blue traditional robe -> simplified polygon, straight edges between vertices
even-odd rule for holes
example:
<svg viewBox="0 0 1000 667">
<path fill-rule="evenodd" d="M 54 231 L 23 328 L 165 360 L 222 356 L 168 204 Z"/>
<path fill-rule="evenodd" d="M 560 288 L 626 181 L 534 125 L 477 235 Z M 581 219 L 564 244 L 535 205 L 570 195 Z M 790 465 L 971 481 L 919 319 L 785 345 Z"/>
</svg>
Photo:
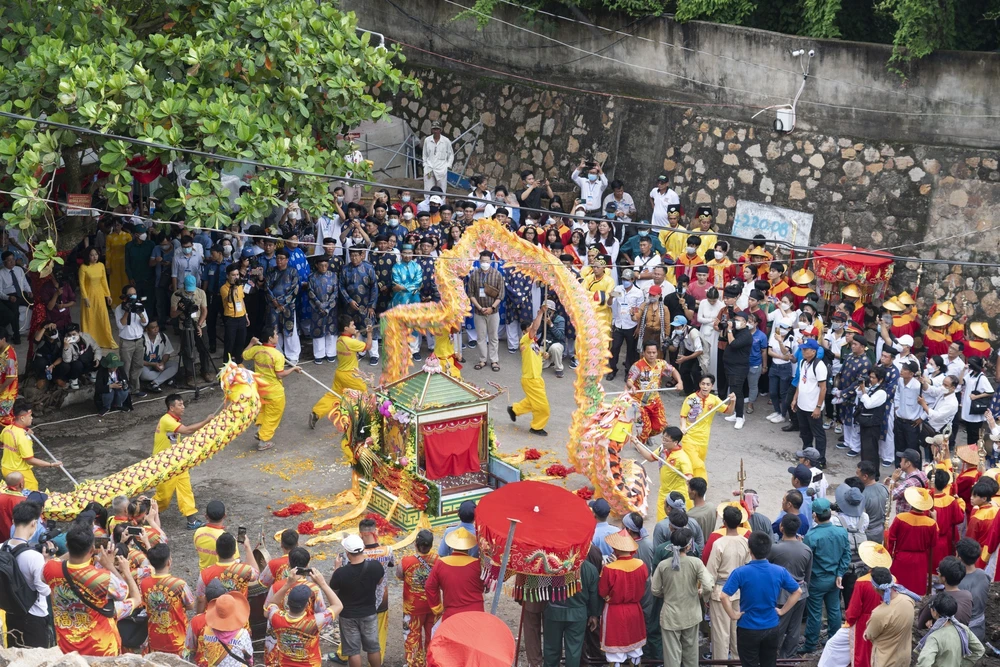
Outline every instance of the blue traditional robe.
<svg viewBox="0 0 1000 667">
<path fill-rule="evenodd" d="M 871 370 L 871 364 L 866 354 L 858 356 L 850 354 L 844 358 L 840 375 L 838 381 L 838 387 L 844 400 L 840 407 L 840 415 L 844 425 L 852 425 L 855 421 L 856 391 L 862 380 L 866 381 Z"/>
<path fill-rule="evenodd" d="M 354 321 L 357 327 L 362 330 L 369 325 L 377 326 L 376 318 L 368 316 L 367 309 L 375 309 L 378 295 L 377 282 L 374 268 L 370 263 L 363 261 L 359 265 L 347 264 L 342 270 L 340 278 L 340 293 L 345 306 L 345 312 L 353 317 L 359 317 Z M 356 304 L 358 310 L 352 305 L 352 301 Z"/>
<path fill-rule="evenodd" d="M 297 297 L 299 290 L 299 279 L 297 271 L 289 265 L 282 271 L 276 267 L 269 269 L 265 275 L 265 282 L 267 289 L 266 298 L 268 318 L 268 322 L 278 333 L 291 334 L 295 328 L 295 313 Z"/>
<path fill-rule="evenodd" d="M 392 269 L 392 283 L 402 287 L 404 291 L 394 291 L 391 303 L 392 307 L 404 304 L 419 303 L 421 299 L 420 291 L 423 280 L 422 268 L 416 260 L 397 263 Z"/>
<path fill-rule="evenodd" d="M 310 307 L 310 317 L 303 320 L 303 334 L 315 338 L 331 335 L 337 336 L 337 303 L 339 292 L 339 279 L 338 274 L 329 270 L 325 273 L 312 273 L 307 282 L 306 297 Z"/>
</svg>

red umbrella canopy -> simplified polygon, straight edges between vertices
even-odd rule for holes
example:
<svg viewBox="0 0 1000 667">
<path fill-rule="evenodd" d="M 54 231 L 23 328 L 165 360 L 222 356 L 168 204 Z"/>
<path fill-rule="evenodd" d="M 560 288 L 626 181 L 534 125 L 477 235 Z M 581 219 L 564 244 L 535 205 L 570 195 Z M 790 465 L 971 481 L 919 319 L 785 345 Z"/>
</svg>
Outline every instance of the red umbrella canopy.
<svg viewBox="0 0 1000 667">
<path fill-rule="evenodd" d="M 484 612 L 463 612 L 452 616 L 441 623 L 428 646 L 427 655 L 427 667 L 510 667 L 513 663 L 516 651 L 514 639 L 510 630 L 502 620 Z"/>
<path fill-rule="evenodd" d="M 506 485 L 482 498 L 476 510 L 476 529 L 483 566 L 488 575 L 499 568 L 506 544 L 511 518 L 519 521 L 515 530 L 507 573 L 547 577 L 560 577 L 577 571 L 588 553 L 595 528 L 595 519 L 586 502 L 573 493 L 559 486 L 536 481 L 523 481 Z"/>
<path fill-rule="evenodd" d="M 813 265 L 815 274 L 827 282 L 845 282 L 871 285 L 885 281 L 892 276 L 893 259 L 889 254 L 881 251 L 873 251 L 843 244 L 825 244 L 814 251 Z"/>
</svg>

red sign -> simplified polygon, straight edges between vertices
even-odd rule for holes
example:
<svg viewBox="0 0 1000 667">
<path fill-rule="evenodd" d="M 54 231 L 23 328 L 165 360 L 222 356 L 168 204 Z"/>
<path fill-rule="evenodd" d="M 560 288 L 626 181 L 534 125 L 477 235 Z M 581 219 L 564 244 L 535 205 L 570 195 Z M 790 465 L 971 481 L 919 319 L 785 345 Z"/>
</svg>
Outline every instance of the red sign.
<svg viewBox="0 0 1000 667">
<path fill-rule="evenodd" d="M 90 215 L 90 208 L 92 204 L 92 194 L 67 194 L 67 216 L 85 216 Z"/>
</svg>

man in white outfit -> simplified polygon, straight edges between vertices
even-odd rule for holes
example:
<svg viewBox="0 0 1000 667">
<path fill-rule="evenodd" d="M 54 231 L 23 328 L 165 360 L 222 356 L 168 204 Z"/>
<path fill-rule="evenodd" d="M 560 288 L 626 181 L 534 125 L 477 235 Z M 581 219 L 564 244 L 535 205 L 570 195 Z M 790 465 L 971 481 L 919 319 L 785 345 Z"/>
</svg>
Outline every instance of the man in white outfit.
<svg viewBox="0 0 1000 667">
<path fill-rule="evenodd" d="M 424 138 L 422 156 L 424 167 L 424 190 L 429 190 L 435 186 L 439 187 L 442 193 L 447 193 L 447 175 L 454 162 L 454 154 L 451 141 L 447 138 L 442 136 L 440 122 L 435 120 L 432 124 L 432 135 Z"/>
</svg>

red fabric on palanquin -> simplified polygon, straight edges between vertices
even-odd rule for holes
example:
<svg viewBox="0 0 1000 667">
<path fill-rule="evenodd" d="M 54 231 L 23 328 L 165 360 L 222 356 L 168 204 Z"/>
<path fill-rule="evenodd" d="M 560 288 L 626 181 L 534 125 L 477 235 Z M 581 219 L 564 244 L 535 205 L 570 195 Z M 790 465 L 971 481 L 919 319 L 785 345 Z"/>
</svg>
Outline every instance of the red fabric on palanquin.
<svg viewBox="0 0 1000 667">
<path fill-rule="evenodd" d="M 483 577 L 491 585 L 496 584 L 510 526 L 510 519 L 518 519 L 505 578 L 506 592 L 516 600 L 540 601 L 564 599 L 577 593 L 579 582 L 579 569 L 588 555 L 595 528 L 593 515 L 585 501 L 575 494 L 559 486 L 535 481 L 523 481 L 505 485 L 483 497 L 476 510 L 475 520 Z"/>
<path fill-rule="evenodd" d="M 840 296 L 840 290 L 848 284 L 856 285 L 861 293 L 860 300 L 864 303 L 868 303 L 874 298 L 881 298 L 885 295 L 888 282 L 893 275 L 894 263 L 891 255 L 881 251 L 873 251 L 844 244 L 825 244 L 815 249 L 812 261 L 812 269 L 816 276 L 818 292 L 826 300 Z"/>
<path fill-rule="evenodd" d="M 513 664 L 516 652 L 515 641 L 510 630 L 502 620 L 486 612 L 463 612 L 455 615 L 441 622 L 429 644 L 427 652 L 427 667 L 508 667 Z"/>
</svg>

